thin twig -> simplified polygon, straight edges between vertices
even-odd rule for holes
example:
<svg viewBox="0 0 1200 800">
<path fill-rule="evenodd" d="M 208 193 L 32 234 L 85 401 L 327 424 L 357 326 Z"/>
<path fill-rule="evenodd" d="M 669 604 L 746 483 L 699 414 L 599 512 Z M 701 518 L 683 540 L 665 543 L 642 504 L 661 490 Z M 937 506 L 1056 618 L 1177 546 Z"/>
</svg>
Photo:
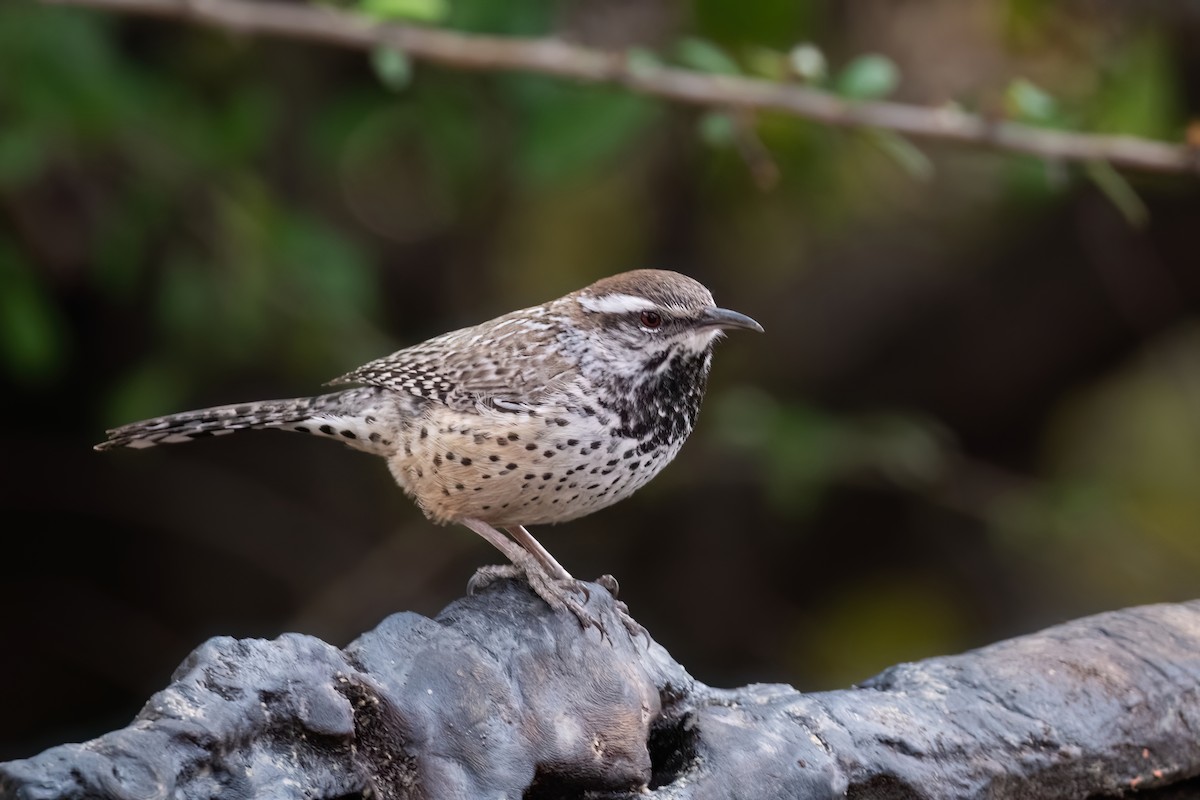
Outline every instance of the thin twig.
<svg viewBox="0 0 1200 800">
<path fill-rule="evenodd" d="M 183 19 L 243 33 L 265 34 L 360 49 L 388 46 L 404 51 L 409 57 L 465 70 L 534 72 L 590 83 L 616 83 L 638 93 L 706 107 L 758 111 L 775 111 L 833 126 L 878 128 L 925 140 L 953 142 L 1065 161 L 1106 162 L 1116 166 L 1156 172 L 1200 174 L 1200 149 L 1132 136 L 1088 134 L 1041 128 L 1014 122 L 992 120 L 954 108 L 937 108 L 884 101 L 849 101 L 813 88 L 758 79 L 713 74 L 643 63 L 620 52 L 607 52 L 575 45 L 553 38 L 517 38 L 474 35 L 433 28 L 378 23 L 356 14 L 321 6 L 254 0 L 45 0 L 53 4 L 84 6 L 117 12 Z"/>
</svg>

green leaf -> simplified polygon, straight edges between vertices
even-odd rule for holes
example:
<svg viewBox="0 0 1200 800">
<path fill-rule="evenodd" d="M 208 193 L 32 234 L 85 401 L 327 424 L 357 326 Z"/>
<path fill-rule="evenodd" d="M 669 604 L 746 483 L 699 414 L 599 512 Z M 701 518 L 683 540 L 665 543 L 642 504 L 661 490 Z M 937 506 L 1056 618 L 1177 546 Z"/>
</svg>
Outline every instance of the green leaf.
<svg viewBox="0 0 1200 800">
<path fill-rule="evenodd" d="M 636 77 L 643 77 L 658 71 L 664 66 L 662 60 L 657 53 L 647 48 L 641 47 L 630 47 L 626 53 L 626 65 L 630 73 Z"/>
<path fill-rule="evenodd" d="M 876 54 L 868 54 L 854 59 L 843 69 L 836 81 L 837 94 L 852 100 L 869 100 L 882 98 L 892 93 L 899 84 L 899 70 L 892 61 L 884 56 Z"/>
<path fill-rule="evenodd" d="M 710 147 L 726 147 L 732 145 L 736 138 L 736 122 L 728 112 L 711 111 L 702 115 L 698 122 L 698 132 L 702 141 Z"/>
<path fill-rule="evenodd" d="M 371 52 L 371 62 L 375 72 L 381 83 L 390 90 L 398 92 L 407 88 L 411 82 L 412 76 L 412 65 L 410 60 L 404 52 L 393 48 L 385 47 L 376 47 Z"/>
<path fill-rule="evenodd" d="M 871 129 L 865 132 L 871 142 L 896 162 L 910 177 L 920 180 L 932 179 L 935 169 L 928 156 L 908 139 L 892 131 L 881 129 Z"/>
<path fill-rule="evenodd" d="M 362 13 L 383 20 L 405 20 L 431 23 L 443 21 L 450 11 L 446 0 L 360 0 L 359 9 Z"/>
<path fill-rule="evenodd" d="M 828 78 L 828 64 L 823 52 L 816 45 L 809 43 L 802 43 L 792 48 L 787 55 L 789 67 L 794 74 L 807 83 L 820 84 Z"/>
<path fill-rule="evenodd" d="M 1136 228 L 1144 228 L 1149 222 L 1149 211 L 1144 202 L 1120 172 L 1118 172 L 1108 161 L 1091 161 L 1086 164 L 1086 174 L 1118 209 L 1129 224 Z"/>
<path fill-rule="evenodd" d="M 36 279 L 32 269 L 13 248 L 0 247 L 0 359 L 15 378 L 24 383 L 44 382 L 53 376 L 62 366 L 67 345 L 65 326 L 52 299 Z"/>
<path fill-rule="evenodd" d="M 31 182 L 42 172 L 49 157 L 50 148 L 43 133 L 32 126 L 5 126 L 0 129 L 0 187 L 17 187 Z"/>
<path fill-rule="evenodd" d="M 712 74 L 739 75 L 741 71 L 734 59 L 717 45 L 709 41 L 692 37 L 680 39 L 675 48 L 676 57 L 681 64 L 695 70 Z"/>
<path fill-rule="evenodd" d="M 1053 96 L 1026 79 L 1018 78 L 1008 85 L 1005 95 L 1005 104 L 1010 115 L 1018 119 L 1042 124 L 1052 122 L 1058 115 L 1058 104 Z"/>
<path fill-rule="evenodd" d="M 783 81 L 788 79 L 790 70 L 788 58 L 784 53 L 770 48 L 759 46 L 750 46 L 744 50 L 744 60 L 750 73 L 773 81 Z"/>
<path fill-rule="evenodd" d="M 1174 49 L 1159 34 L 1147 33 L 1135 39 L 1108 62 L 1102 85 L 1090 101 L 1093 122 L 1090 127 L 1098 131 L 1120 133 L 1155 138 L 1173 138 L 1177 136 L 1182 116 L 1183 92 L 1179 84 L 1179 71 L 1175 63 Z"/>
</svg>

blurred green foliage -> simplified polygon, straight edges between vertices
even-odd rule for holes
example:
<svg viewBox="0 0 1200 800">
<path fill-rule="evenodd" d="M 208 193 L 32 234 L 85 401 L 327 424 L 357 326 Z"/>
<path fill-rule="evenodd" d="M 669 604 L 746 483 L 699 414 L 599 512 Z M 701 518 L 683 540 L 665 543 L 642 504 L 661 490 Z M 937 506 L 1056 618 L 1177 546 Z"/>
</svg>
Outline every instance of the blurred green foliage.
<svg viewBox="0 0 1200 800">
<path fill-rule="evenodd" d="M 734 46 L 762 46 L 785 48 L 797 41 L 814 36 L 820 28 L 827 6 L 821 2 L 794 2 L 790 0 L 761 0 L 752 4 L 742 4 L 720 0 L 696 0 L 691 8 L 697 31 L 701 36 Z"/>
<path fill-rule="evenodd" d="M 571 87 L 550 79 L 521 76 L 506 79 L 507 94 L 522 121 L 521 140 L 516 157 L 517 174 L 521 179 L 537 183 L 564 181 L 595 169 L 597 164 L 609 162 L 633 145 L 637 136 L 645 131 L 657 117 L 657 107 L 646 99 L 613 89 Z"/>
<path fill-rule="evenodd" d="M 155 329 L 143 358 L 113 389 L 109 418 L 144 415 L 191 391 L 189 381 L 204 381 L 208 369 L 225 370 L 273 356 L 298 365 L 341 360 L 348 344 L 365 356 L 383 343 L 364 321 L 376 313 L 377 278 L 360 246 L 307 209 L 295 206 L 259 177 L 258 170 L 282 124 L 274 98 L 261 84 L 249 79 L 209 98 L 164 74 L 142 70 L 118 51 L 111 18 L 19 3 L 0 7 L 0 74 L 38 76 L 37 80 L 4 81 L 0 109 L 9 123 L 0 128 L 0 184 L 15 196 L 58 181 L 96 181 L 96 192 L 79 245 L 89 253 L 85 279 L 119 308 L 147 304 L 155 310 Z M 67 350 L 51 295 L 40 290 L 38 273 L 8 246 L 2 251 L 7 363 L 20 376 L 46 375 L 62 370 Z M 183 359 L 194 362 L 192 369 L 175 371 L 156 365 Z M 150 387 L 169 384 L 177 388 L 170 398 Z"/>
<path fill-rule="evenodd" d="M 21 254 L 8 243 L 0 240 L 0 355 L 7 371 L 19 385 L 50 381 L 62 368 L 67 359 L 67 338 L 64 324 L 51 298 Z"/>
<path fill-rule="evenodd" d="M 883 98 L 895 91 L 900 81 L 898 69 L 890 59 L 876 54 L 869 54 L 856 58 L 846 65 L 836 79 L 836 88 L 838 93 L 851 100 L 870 100 Z"/>
<path fill-rule="evenodd" d="M 1180 328 L 1149 351 L 1087 391 L 1065 398 L 1052 421 L 1043 456 L 1047 464 L 1046 481 L 1034 501 L 1039 523 L 1024 530 L 1044 530 L 1058 541 L 1078 544 L 1076 567 L 1064 579 L 1111 582 L 1112 590 L 1132 599 L 1170 586 L 1195 586 L 1194 576 L 1200 571 L 1200 548 L 1197 541 L 1197 522 L 1200 518 L 1200 493 L 1196 493 L 1196 476 L 1200 475 L 1200 383 L 1196 357 L 1200 350 L 1200 329 L 1195 322 Z M 1123 552 L 1119 563 L 1112 563 L 1106 554 Z"/>
<path fill-rule="evenodd" d="M 730 445 L 762 457 L 759 479 L 765 483 L 768 499 L 787 515 L 811 513 L 831 484 L 857 480 L 880 480 L 918 492 L 939 484 L 954 463 L 954 444 L 948 433 L 933 423 L 908 415 L 886 414 L 838 416 L 807 405 L 781 403 L 759 389 L 743 388 L 722 393 L 715 399 L 713 412 L 717 419 L 717 429 Z"/>
<path fill-rule="evenodd" d="M 1019 78 L 1010 83 L 1006 91 L 1006 109 L 1010 115 L 1017 119 L 1045 125 L 1058 122 L 1059 105 L 1050 94 L 1027 79 Z"/>
<path fill-rule="evenodd" d="M 408 87 L 412 78 L 412 66 L 411 61 L 404 52 L 396 49 L 384 47 L 378 47 L 371 52 L 372 63 L 381 82 L 389 88 L 395 91 L 401 91 Z"/>
<path fill-rule="evenodd" d="M 382 20 L 436 22 L 444 20 L 449 11 L 447 0 L 361 0 L 357 6 L 357 10 L 366 15 Z"/>
<path fill-rule="evenodd" d="M 1107 61 L 1101 75 L 1100 84 L 1080 115 L 1088 129 L 1174 140 L 1181 139 L 1183 120 L 1180 106 L 1181 88 L 1177 85 L 1169 47 L 1160 32 L 1149 30 L 1132 39 L 1115 57 Z"/>
<path fill-rule="evenodd" d="M 675 55 L 681 65 L 697 71 L 715 74 L 738 75 L 742 72 L 735 60 L 720 47 L 709 41 L 692 37 L 685 37 L 676 44 Z"/>
</svg>

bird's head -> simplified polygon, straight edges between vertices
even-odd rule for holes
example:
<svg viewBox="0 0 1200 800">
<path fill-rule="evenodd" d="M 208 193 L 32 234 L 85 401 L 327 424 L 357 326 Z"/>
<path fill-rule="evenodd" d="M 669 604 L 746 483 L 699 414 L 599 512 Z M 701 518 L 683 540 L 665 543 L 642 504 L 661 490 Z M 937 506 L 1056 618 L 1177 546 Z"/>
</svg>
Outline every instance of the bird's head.
<svg viewBox="0 0 1200 800">
<path fill-rule="evenodd" d="M 662 372 L 681 360 L 689 362 L 708 355 L 714 342 L 724 330 L 737 328 L 763 332 L 762 326 L 746 315 L 716 306 L 709 290 L 697 281 L 676 272 L 646 269 L 627 272 L 605 278 L 564 298 L 571 306 L 568 311 L 595 351 L 586 360 L 633 380 L 646 379 Z"/>
</svg>

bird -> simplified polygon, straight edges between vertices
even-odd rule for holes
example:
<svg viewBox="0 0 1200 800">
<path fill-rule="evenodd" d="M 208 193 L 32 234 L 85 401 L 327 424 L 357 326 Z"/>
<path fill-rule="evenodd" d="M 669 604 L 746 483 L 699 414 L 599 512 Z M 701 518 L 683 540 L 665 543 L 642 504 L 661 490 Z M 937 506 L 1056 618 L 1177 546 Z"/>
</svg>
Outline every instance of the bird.
<svg viewBox="0 0 1200 800">
<path fill-rule="evenodd" d="M 396 482 L 434 524 L 460 524 L 494 545 L 512 566 L 484 568 L 476 576 L 483 584 L 500 577 L 521 576 L 552 609 L 573 612 L 585 629 L 595 623 L 578 598 L 588 592 L 528 531 L 526 526 L 568 522 L 628 498 L 673 460 L 695 426 L 710 371 L 715 342 L 729 329 L 764 330 L 752 317 L 716 305 L 710 291 L 701 283 L 674 270 L 640 269 L 609 276 L 559 298 L 437 336 L 368 363 L 326 384 L 352 387 L 310 397 L 231 404 L 157 417 L 113 428 L 95 449 L 143 448 L 254 429 L 279 429 L 332 439 L 384 458 Z"/>
</svg>

